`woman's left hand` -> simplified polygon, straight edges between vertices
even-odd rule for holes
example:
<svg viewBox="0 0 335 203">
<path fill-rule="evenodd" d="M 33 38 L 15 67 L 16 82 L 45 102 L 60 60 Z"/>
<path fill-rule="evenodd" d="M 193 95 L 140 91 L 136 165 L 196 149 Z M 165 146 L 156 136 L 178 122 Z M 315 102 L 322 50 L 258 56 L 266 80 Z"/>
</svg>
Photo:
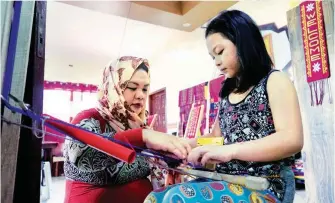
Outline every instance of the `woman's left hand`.
<svg viewBox="0 0 335 203">
<path fill-rule="evenodd" d="M 190 162 L 196 165 L 200 164 L 204 165 L 207 163 L 219 163 L 231 161 L 235 156 L 237 149 L 237 148 L 234 144 L 232 145 L 228 145 L 218 146 L 210 145 L 200 146 L 193 149 L 191 151 L 188 156 L 188 162 Z"/>
</svg>

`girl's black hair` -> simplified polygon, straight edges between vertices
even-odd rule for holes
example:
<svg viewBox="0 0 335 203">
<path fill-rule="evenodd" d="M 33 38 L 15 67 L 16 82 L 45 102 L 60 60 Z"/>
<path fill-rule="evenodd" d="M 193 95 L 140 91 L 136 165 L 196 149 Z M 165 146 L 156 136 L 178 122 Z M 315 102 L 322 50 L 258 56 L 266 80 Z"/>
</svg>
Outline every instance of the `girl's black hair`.
<svg viewBox="0 0 335 203">
<path fill-rule="evenodd" d="M 262 78 L 263 78 L 271 71 L 273 63 L 266 49 L 263 38 L 257 25 L 246 13 L 236 10 L 232 10 L 228 11 L 223 11 L 209 23 L 206 29 L 205 35 L 206 39 L 210 34 L 218 33 L 230 40 L 236 46 L 239 65 L 240 65 L 237 77 L 233 78 L 227 78 L 223 84 L 220 93 L 220 97 L 223 98 L 229 95 L 233 90 L 237 93 L 244 93 L 251 87 L 258 84 Z"/>
</svg>

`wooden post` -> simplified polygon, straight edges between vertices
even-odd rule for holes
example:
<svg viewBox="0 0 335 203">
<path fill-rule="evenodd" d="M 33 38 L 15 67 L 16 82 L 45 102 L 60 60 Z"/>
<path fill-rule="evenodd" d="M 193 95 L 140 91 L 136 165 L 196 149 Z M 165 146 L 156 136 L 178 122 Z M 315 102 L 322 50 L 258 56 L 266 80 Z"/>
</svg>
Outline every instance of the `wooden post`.
<svg viewBox="0 0 335 203">
<path fill-rule="evenodd" d="M 28 202 L 35 203 L 40 203 L 40 188 L 41 166 L 41 147 L 42 139 L 37 137 L 28 129 L 22 129 L 20 135 L 15 184 L 14 197 L 14 203 Z M 44 73 L 45 51 L 45 40 L 46 18 L 46 6 L 47 2 L 43 1 L 37 1 L 35 4 L 35 10 L 31 40 L 27 78 L 25 90 L 24 99 L 26 103 L 30 104 L 33 111 L 41 115 L 43 112 L 43 95 Z M 26 119 L 21 122 L 25 125 L 32 126 L 33 124 L 31 119 Z"/>
<path fill-rule="evenodd" d="M 15 55 L 14 64 L 13 76 L 10 93 L 19 99 L 23 100 L 24 94 L 27 69 L 32 27 L 35 1 L 28 2 L 28 1 L 22 2 L 20 22 Z M 8 125 L 7 123 L 2 123 L 1 146 L 1 202 L 8 203 L 13 201 L 17 156 L 20 133 L 20 127 L 12 125 Z M 3 115 L 6 119 L 19 123 L 21 123 L 21 115 L 12 112 L 5 108 Z"/>
<path fill-rule="evenodd" d="M 12 19 L 13 9 L 13 1 L 1 1 L 1 62 L 2 72 L 1 70 L 2 76 L 2 82 L 3 80 L 5 67 L 7 54 L 8 45 L 10 32 Z"/>
<path fill-rule="evenodd" d="M 31 104 L 33 110 L 37 113 L 42 114 L 43 92 L 44 70 L 45 35 L 46 2 L 36 2 L 32 1 L 28 2 L 22 2 L 20 21 L 14 63 L 14 67 L 10 93 L 19 99 Z M 38 203 L 40 198 L 40 184 L 41 162 L 41 139 L 37 139 L 30 130 L 22 129 L 19 127 L 2 122 L 1 147 L 1 174 L 2 178 L 1 187 L 1 202 L 34 202 Z M 21 115 L 5 109 L 2 115 L 7 119 L 19 123 L 26 125 L 33 125 L 30 119 L 21 120 Z"/>
<path fill-rule="evenodd" d="M 303 151 L 304 165 L 304 173 L 307 197 L 306 202 L 311 203 L 333 203 L 334 202 L 334 131 L 334 104 L 328 103 L 329 91 L 327 87 L 323 103 L 321 106 L 311 106 L 310 99 L 310 90 L 307 82 L 305 61 L 303 49 L 302 32 L 300 24 L 300 9 L 297 7 L 287 12 L 289 38 L 291 49 L 292 61 L 292 65 L 294 73 L 294 81 L 297 91 L 303 120 L 304 134 L 304 147 Z M 334 44 L 334 1 L 322 1 L 327 41 L 328 53 L 330 65 L 331 78 L 332 94 L 334 96 L 335 83 Z"/>
</svg>

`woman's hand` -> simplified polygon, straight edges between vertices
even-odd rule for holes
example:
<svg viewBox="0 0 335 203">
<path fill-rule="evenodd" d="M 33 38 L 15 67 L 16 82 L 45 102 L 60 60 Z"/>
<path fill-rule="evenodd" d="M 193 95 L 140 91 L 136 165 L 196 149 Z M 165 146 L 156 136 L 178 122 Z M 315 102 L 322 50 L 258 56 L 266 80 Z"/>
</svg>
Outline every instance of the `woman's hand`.
<svg viewBox="0 0 335 203">
<path fill-rule="evenodd" d="M 233 145 L 225 145 L 221 146 L 209 145 L 202 146 L 194 148 L 189 154 L 188 157 L 188 161 L 198 166 L 200 162 L 203 166 L 207 163 L 217 163 L 228 162 L 234 159 L 235 155 L 237 152 L 237 147 L 234 143 Z"/>
<path fill-rule="evenodd" d="M 188 155 L 191 150 L 191 148 L 187 141 L 183 139 L 167 134 L 151 130 L 145 129 L 143 131 L 143 142 L 146 144 L 147 148 L 153 149 L 156 150 L 165 151 L 171 153 L 175 155 L 179 158 L 182 159 L 186 159 Z"/>
</svg>

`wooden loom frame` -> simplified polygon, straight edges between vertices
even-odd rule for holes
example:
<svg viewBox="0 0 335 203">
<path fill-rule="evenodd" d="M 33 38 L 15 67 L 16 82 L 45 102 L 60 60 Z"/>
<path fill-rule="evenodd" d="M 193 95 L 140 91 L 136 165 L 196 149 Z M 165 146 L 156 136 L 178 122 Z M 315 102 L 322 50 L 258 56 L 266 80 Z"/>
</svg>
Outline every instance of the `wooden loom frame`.
<svg viewBox="0 0 335 203">
<path fill-rule="evenodd" d="M 4 23 L 9 23 L 7 28 L 13 30 L 14 22 L 18 22 L 18 27 L 17 42 L 12 41 L 15 37 L 12 38 L 7 35 L 4 39 L 5 43 L 13 42 L 13 46 L 17 48 L 14 51 L 13 66 L 4 67 L 2 73 L 11 69 L 14 71 L 10 74 L 3 78 L 2 85 L 6 79 L 11 81 L 7 83 L 12 85 L 8 88 L 10 93 L 19 99 L 30 104 L 33 111 L 38 114 L 42 114 L 43 104 L 43 92 L 45 52 L 46 8 L 47 2 L 43 1 L 16 1 L 12 3 L 8 2 L 2 2 L 10 13 L 7 13 L 9 18 L 4 18 Z M 1 121 L 1 164 L 1 177 L 1 202 L 27 202 L 36 203 L 40 202 L 41 158 L 41 147 L 42 139 L 38 139 L 30 130 Z M 20 114 L 15 113 L 2 106 L 2 117 L 25 125 L 32 126 L 31 119 L 23 119 Z M 3 65 L 10 61 L 7 57 L 2 58 L 1 64 Z M 5 46 L 2 51 L 8 54 L 10 49 Z M 14 19 L 18 16 L 19 22 L 11 18 L 12 14 Z M 14 9 L 18 6 L 22 8 L 18 10 Z M 8 95 L 4 93 L 5 98 Z"/>
</svg>

